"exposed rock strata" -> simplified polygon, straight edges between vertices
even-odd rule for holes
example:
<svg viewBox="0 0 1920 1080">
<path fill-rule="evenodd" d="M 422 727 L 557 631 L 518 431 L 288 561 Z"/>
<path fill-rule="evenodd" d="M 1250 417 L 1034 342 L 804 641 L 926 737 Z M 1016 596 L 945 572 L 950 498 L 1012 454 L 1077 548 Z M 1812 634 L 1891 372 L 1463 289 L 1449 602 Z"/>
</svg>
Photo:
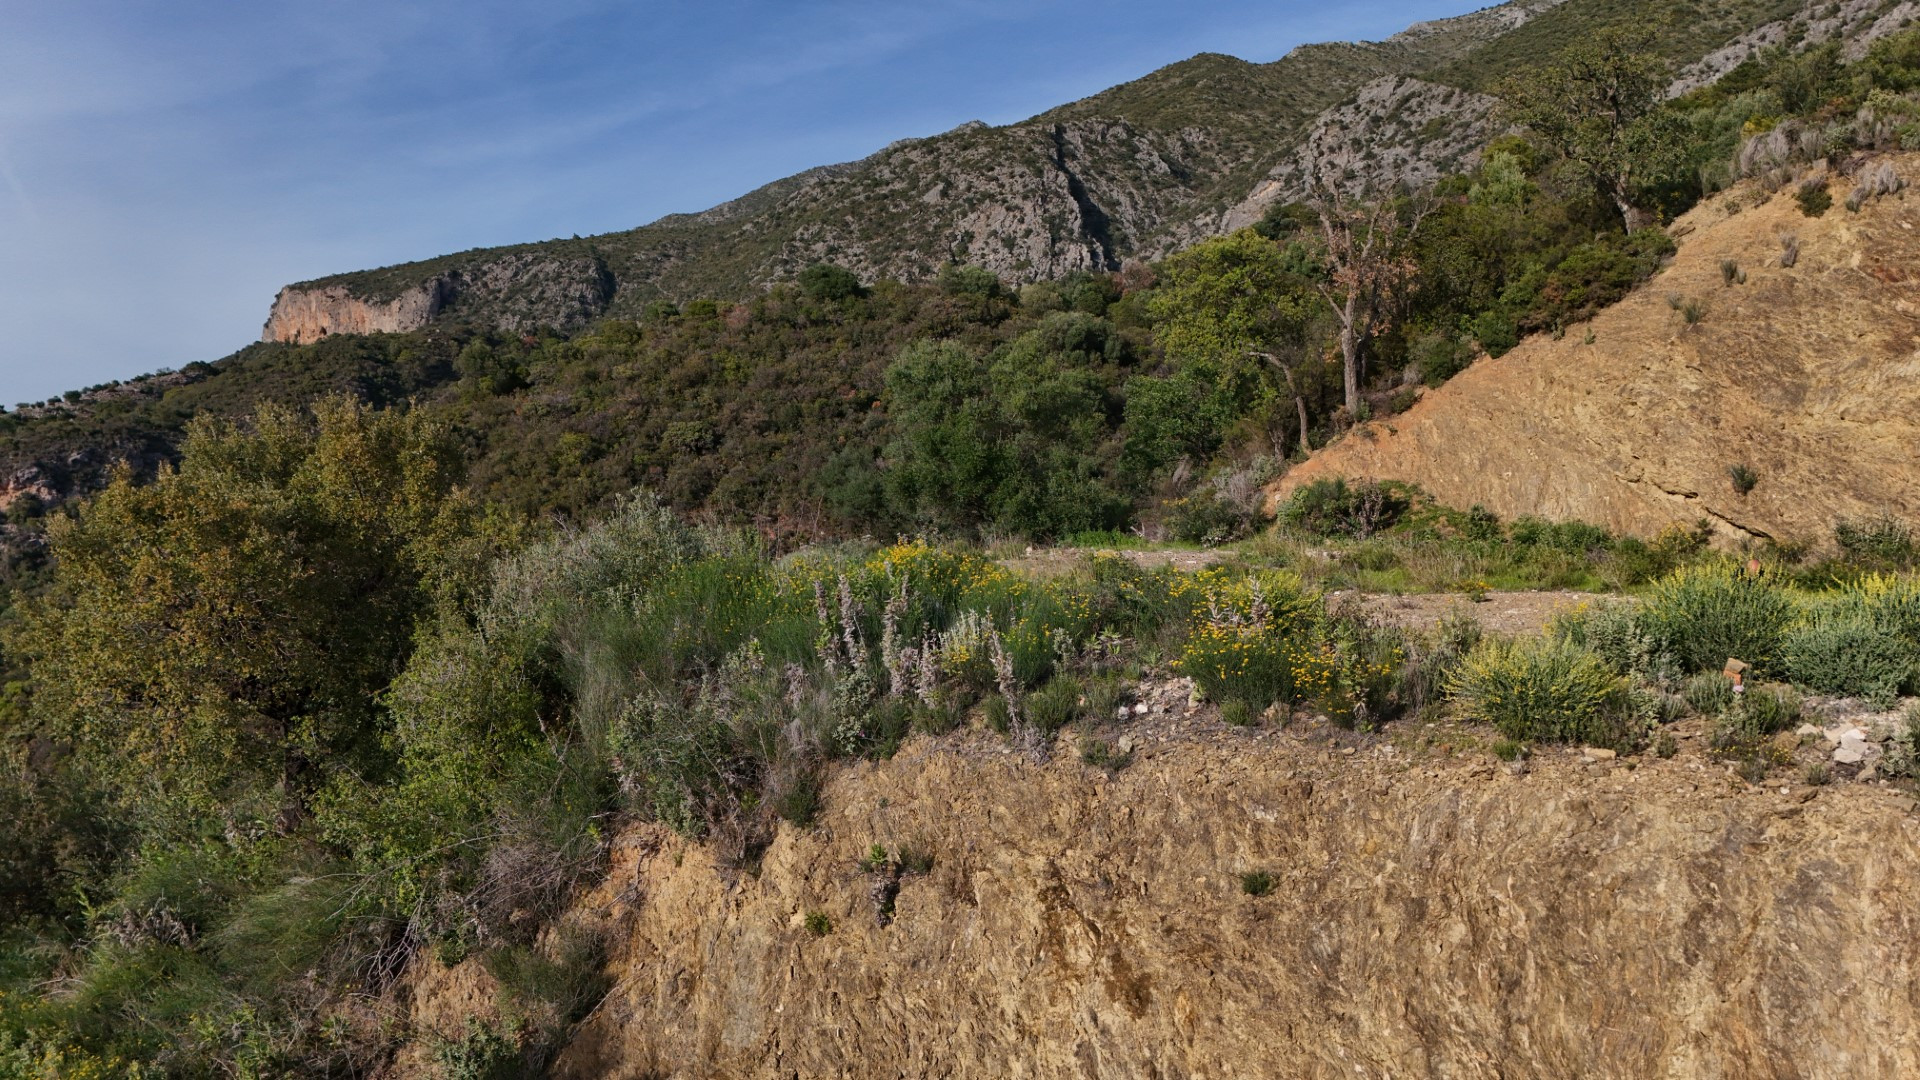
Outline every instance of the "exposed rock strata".
<svg viewBox="0 0 1920 1080">
<path fill-rule="evenodd" d="M 846 772 L 832 784 L 818 829 L 782 829 L 756 875 L 717 874 L 709 852 L 648 829 L 626 835 L 607 883 L 580 909 L 613 935 L 615 986 L 560 1059 L 558 1075 L 574 1077 L 1360 1077 L 1831 1078 L 1920 1074 L 1920 831 L 1903 801 L 1876 787 L 1751 791 L 1689 755 L 1632 769 L 1565 751 L 1538 758 L 1523 776 L 1482 761 L 1421 760 L 1372 747 L 1353 757 L 1275 734 L 1142 745 L 1138 762 L 1111 779 L 1064 754 L 1038 767 L 993 745 L 916 740 L 895 760 Z M 859 856 L 873 844 L 917 844 L 934 855 L 931 874 L 903 878 L 889 926 L 875 920 Z M 1259 868 L 1275 876 L 1270 896 L 1247 896 L 1239 874 Z M 831 917 L 832 933 L 815 937 L 803 924 L 813 910 Z"/>
</svg>

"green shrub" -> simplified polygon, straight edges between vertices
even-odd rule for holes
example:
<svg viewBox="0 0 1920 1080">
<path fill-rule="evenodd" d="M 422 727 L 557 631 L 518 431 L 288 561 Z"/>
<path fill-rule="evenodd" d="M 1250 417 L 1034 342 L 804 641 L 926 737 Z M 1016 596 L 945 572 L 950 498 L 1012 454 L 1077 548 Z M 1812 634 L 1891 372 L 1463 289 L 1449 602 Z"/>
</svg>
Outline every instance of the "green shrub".
<svg viewBox="0 0 1920 1080">
<path fill-rule="evenodd" d="M 1728 467 L 1727 471 L 1731 483 L 1737 494 L 1744 496 L 1748 494 L 1756 487 L 1759 480 L 1759 475 L 1752 467 L 1744 463 L 1738 463 Z"/>
<path fill-rule="evenodd" d="M 1450 694 L 1469 719 L 1494 725 L 1504 737 L 1518 741 L 1571 741 L 1601 743 L 1617 742 L 1622 734 L 1618 718 L 1623 690 L 1620 681 L 1593 652 L 1557 639 L 1528 639 L 1484 641 L 1462 664 L 1449 682 Z"/>
<path fill-rule="evenodd" d="M 1525 744 L 1513 739 L 1502 737 L 1494 742 L 1491 748 L 1493 755 L 1501 761 L 1512 762 L 1520 759 L 1526 755 L 1526 749 Z"/>
<path fill-rule="evenodd" d="M 1404 659 L 1399 678 L 1399 691 L 1402 703 L 1408 711 L 1420 712 L 1444 700 L 1449 679 L 1465 657 L 1471 654 L 1482 639 L 1484 631 L 1479 621 L 1469 614 L 1456 610 L 1445 615 L 1434 628 L 1423 633 L 1408 635 L 1404 640 Z"/>
<path fill-rule="evenodd" d="M 1223 723 L 1231 726 L 1246 727 L 1253 726 L 1255 722 L 1255 714 L 1245 701 L 1231 700 L 1224 703 L 1220 709 L 1220 718 Z"/>
<path fill-rule="evenodd" d="M 1900 520 L 1884 516 L 1864 521 L 1841 520 L 1834 527 L 1835 540 L 1848 560 L 1860 566 L 1883 569 L 1906 569 L 1920 562 L 1920 544 L 1916 544 L 1912 529 Z"/>
<path fill-rule="evenodd" d="M 1271 894 L 1277 882 L 1275 875 L 1266 871 L 1250 871 L 1240 874 L 1240 883 L 1243 893 L 1250 896 L 1261 897 Z"/>
<path fill-rule="evenodd" d="M 1778 671 L 1782 639 L 1793 618 L 1793 601 L 1768 570 L 1752 571 L 1733 563 L 1721 563 L 1685 568 L 1656 584 L 1644 602 L 1642 623 L 1660 650 L 1674 657 L 1684 671 L 1720 670 L 1730 657 L 1749 663 L 1757 675 Z"/>
<path fill-rule="evenodd" d="M 1823 179 L 1815 179 L 1802 184 L 1795 194 L 1795 199 L 1803 215 L 1810 217 L 1821 217 L 1833 206 L 1833 199 Z"/>
<path fill-rule="evenodd" d="M 1782 647 L 1785 673 L 1795 683 L 1821 693 L 1863 698 L 1880 708 L 1890 707 L 1914 677 L 1916 656 L 1912 642 L 1892 630 L 1861 604 L 1841 602 L 1817 608 L 1786 634 Z"/>
<path fill-rule="evenodd" d="M 1908 779 L 1920 779 L 1920 703 L 1908 706 L 1899 724 L 1886 745 L 1881 770 L 1889 776 Z"/>
<path fill-rule="evenodd" d="M 469 1018 L 464 1036 L 458 1039 L 441 1041 L 434 1047 L 434 1057 L 446 1080 L 512 1080 L 523 1075 L 523 1061 L 516 1040 L 490 1026 Z"/>
<path fill-rule="evenodd" d="M 1007 733 L 1011 729 L 1012 712 L 1009 702 L 1001 695 L 996 694 L 987 698 L 983 705 L 983 718 L 990 729 L 1001 734 Z"/>
<path fill-rule="evenodd" d="M 1054 679 L 1041 689 L 1028 696 L 1024 704 L 1027 717 L 1043 736 L 1051 737 L 1081 715 L 1084 708 L 1081 684 L 1077 680 L 1063 677 Z"/>
<path fill-rule="evenodd" d="M 1698 714 L 1705 717 L 1717 717 L 1732 706 L 1735 696 L 1731 681 L 1719 671 L 1699 672 L 1688 678 L 1682 687 L 1682 698 Z"/>
<path fill-rule="evenodd" d="M 816 937 L 823 937 L 831 933 L 834 927 L 832 919 L 824 911 L 814 910 L 806 913 L 804 920 L 804 926 L 808 933 Z"/>
<path fill-rule="evenodd" d="M 1221 703 L 1240 701 L 1256 712 L 1278 702 L 1290 703 L 1320 697 L 1335 689 L 1339 666 L 1317 640 L 1316 599 L 1311 598 L 1294 575 L 1266 573 L 1208 589 L 1208 617 L 1190 634 L 1174 667 L 1194 680 L 1209 700 Z"/>
<path fill-rule="evenodd" d="M 1739 736 L 1749 740 L 1757 740 L 1788 729 L 1798 724 L 1801 718 L 1802 704 L 1800 697 L 1790 687 L 1770 686 L 1754 686 L 1736 697 L 1734 704 L 1722 714 L 1722 723 Z"/>
<path fill-rule="evenodd" d="M 1394 484 L 1362 480 L 1350 486 L 1343 477 L 1313 481 L 1296 491 L 1281 510 L 1281 519 L 1296 530 L 1319 536 L 1347 536 L 1364 539 L 1393 526 L 1411 508 L 1411 500 L 1404 487 Z"/>
<path fill-rule="evenodd" d="M 1639 607 L 1632 602 L 1600 600 L 1557 615 L 1550 626 L 1553 634 L 1576 645 L 1590 649 L 1618 673 L 1657 681 L 1673 674 L 1674 662 L 1661 648 L 1643 623 Z"/>
<path fill-rule="evenodd" d="M 1165 523 L 1172 537 L 1183 542 L 1211 546 L 1227 543 L 1243 538 L 1252 530 L 1256 517 L 1252 508 L 1237 501 L 1219 496 L 1210 489 L 1204 489 L 1186 497 L 1174 500 L 1166 505 Z"/>
<path fill-rule="evenodd" d="M 1652 742 L 1652 749 L 1655 755 L 1663 760 L 1670 759 L 1677 755 L 1679 748 L 1677 737 L 1669 730 L 1660 730 Z"/>
<path fill-rule="evenodd" d="M 1120 751 L 1115 744 L 1102 739 L 1090 738 L 1083 738 L 1080 743 L 1080 759 L 1087 765 L 1105 770 L 1110 773 L 1117 772 L 1131 764 L 1133 759 L 1133 751 Z"/>
</svg>

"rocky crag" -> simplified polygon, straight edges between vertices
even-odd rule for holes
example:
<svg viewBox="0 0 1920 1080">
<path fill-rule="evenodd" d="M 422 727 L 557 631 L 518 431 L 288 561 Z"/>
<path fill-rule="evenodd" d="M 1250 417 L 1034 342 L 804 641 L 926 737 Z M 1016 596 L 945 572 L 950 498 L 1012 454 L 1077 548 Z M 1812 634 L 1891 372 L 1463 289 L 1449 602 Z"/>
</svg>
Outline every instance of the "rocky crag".
<svg viewBox="0 0 1920 1080">
<path fill-rule="evenodd" d="M 1830 178 L 1835 208 L 1817 219 L 1803 214 L 1790 187 L 1772 195 L 1750 182 L 1697 208 L 1672 227 L 1680 248 L 1671 265 L 1628 299 L 1558 336 L 1536 336 L 1498 359 L 1484 359 L 1398 415 L 1361 426 L 1283 477 L 1271 491 L 1276 500 L 1314 479 L 1336 476 L 1415 481 L 1445 504 L 1484 506 L 1502 515 L 1584 520 L 1643 536 L 1705 518 L 1725 540 L 1827 541 L 1838 520 L 1920 515 L 1920 474 L 1914 467 L 1920 424 L 1920 203 L 1905 191 L 1866 200 L 1855 213 L 1841 206 L 1869 175 L 1920 176 L 1920 155 L 1853 163 L 1853 175 Z M 1744 494 L 1729 475 L 1735 466 L 1750 468 L 1758 481 Z"/>
</svg>

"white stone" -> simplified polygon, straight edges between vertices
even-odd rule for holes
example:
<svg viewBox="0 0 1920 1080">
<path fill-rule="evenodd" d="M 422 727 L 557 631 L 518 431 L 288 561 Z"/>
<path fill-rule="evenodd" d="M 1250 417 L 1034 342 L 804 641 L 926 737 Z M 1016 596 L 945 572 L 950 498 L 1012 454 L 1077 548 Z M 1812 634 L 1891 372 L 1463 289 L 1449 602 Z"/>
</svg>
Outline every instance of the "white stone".
<svg viewBox="0 0 1920 1080">
<path fill-rule="evenodd" d="M 1150 710 L 1150 706 L 1146 702 L 1142 702 L 1135 705 L 1133 713 L 1137 716 L 1146 716 Z"/>
<path fill-rule="evenodd" d="M 1833 759 L 1836 763 L 1845 764 L 1856 764 L 1862 761 L 1865 755 L 1861 752 L 1843 747 L 1834 751 Z"/>
<path fill-rule="evenodd" d="M 1606 761 L 1615 759 L 1617 755 L 1615 751 L 1608 749 L 1585 747 L 1580 753 L 1590 761 Z"/>
</svg>

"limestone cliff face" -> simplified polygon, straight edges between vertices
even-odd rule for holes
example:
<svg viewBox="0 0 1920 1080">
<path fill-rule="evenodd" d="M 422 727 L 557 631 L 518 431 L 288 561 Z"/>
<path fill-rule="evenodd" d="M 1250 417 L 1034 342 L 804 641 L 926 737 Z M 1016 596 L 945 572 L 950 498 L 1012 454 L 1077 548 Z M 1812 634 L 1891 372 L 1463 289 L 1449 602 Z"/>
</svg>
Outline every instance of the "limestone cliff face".
<svg viewBox="0 0 1920 1080">
<path fill-rule="evenodd" d="M 500 256 L 467 268 L 440 273 L 389 298 L 365 295 L 346 284 L 291 285 L 279 292 L 262 335 L 262 341 L 302 344 L 340 333 L 402 332 L 418 328 L 443 315 L 464 316 L 490 327 L 515 332 L 545 329 L 576 330 L 588 325 L 603 312 L 615 288 L 605 264 L 595 257 L 557 257 L 528 251 Z"/>
<path fill-rule="evenodd" d="M 561 1055 L 555 1075 L 580 1078 L 709 1077 L 1353 1078 L 1831 1078 L 1920 1075 L 1920 840 L 1910 801 L 1875 786 L 1750 790 L 1690 749 L 1673 760 L 1587 767 L 1575 751 L 1549 752 L 1518 777 L 1488 760 L 1375 744 L 1351 756 L 1299 734 L 1229 732 L 1143 737 L 1136 763 L 1111 778 L 1066 753 L 1038 766 L 990 741 L 916 740 L 890 762 L 857 767 L 834 780 L 818 827 L 781 830 L 756 874 L 720 874 L 709 851 L 648 828 L 624 836 L 606 883 L 577 910 L 612 940 L 614 988 Z M 932 871 L 901 879 L 890 924 L 875 918 L 875 879 L 856 862 L 874 843 L 931 853 Z M 449 1000 L 416 1002 L 455 1025 L 488 995 L 457 979 L 437 978 Z M 1274 877 L 1269 895 L 1248 896 L 1239 875 L 1257 869 Z M 810 911 L 828 915 L 833 930 L 817 937 L 804 924 Z"/>
<path fill-rule="evenodd" d="M 311 343 L 329 335 L 348 333 L 404 332 L 424 326 L 443 309 L 453 293 L 451 279 L 438 276 L 387 301 L 357 298 L 342 286 L 334 285 L 312 288 L 290 286 L 279 291 L 261 336 L 261 341 L 300 344 Z"/>
<path fill-rule="evenodd" d="M 1853 181 L 1834 179 L 1835 208 L 1820 219 L 1806 218 L 1787 191 L 1770 197 L 1748 186 L 1705 204 L 1676 223 L 1679 251 L 1672 265 L 1626 300 L 1556 340 L 1536 336 L 1499 359 L 1483 359 L 1401 415 L 1363 425 L 1289 473 L 1271 490 L 1276 500 L 1316 478 L 1340 476 L 1415 481 L 1445 504 L 1486 506 L 1500 515 L 1579 519 L 1642 535 L 1705 518 L 1728 540 L 1757 537 L 1825 542 L 1839 518 L 1920 515 L 1920 294 L 1920 204 L 1907 194 L 1878 199 L 1854 214 L 1841 208 Z M 1727 474 L 1737 464 L 1755 470 L 1759 484 L 1743 496 Z M 1900 176 L 1920 177 L 1920 156 L 1891 159 Z M 1691 300 L 1703 310 L 1699 323 L 1690 326 L 1676 308 Z M 1796 240 L 1798 259 L 1785 266 L 1783 237 Z M 1746 276 L 1744 284 L 1727 284 L 1724 263 Z"/>
</svg>

